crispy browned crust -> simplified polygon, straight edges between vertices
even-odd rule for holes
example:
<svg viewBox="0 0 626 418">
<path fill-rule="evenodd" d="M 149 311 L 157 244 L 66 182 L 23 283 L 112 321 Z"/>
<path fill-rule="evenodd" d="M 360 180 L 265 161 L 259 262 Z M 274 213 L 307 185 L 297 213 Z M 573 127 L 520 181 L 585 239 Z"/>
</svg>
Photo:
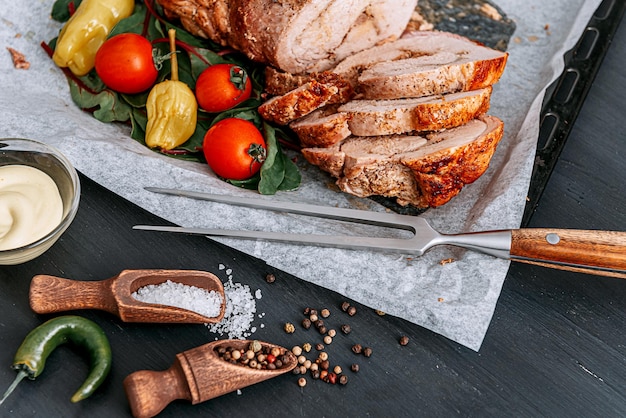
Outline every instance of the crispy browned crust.
<svg viewBox="0 0 626 418">
<path fill-rule="evenodd" d="M 373 155 L 371 160 L 361 157 L 361 163 L 349 164 L 352 158 L 342 150 L 342 142 L 327 148 L 305 148 L 301 151 L 306 160 L 337 178 L 337 184 L 342 191 L 361 197 L 367 197 L 375 195 L 396 198 L 399 205 L 410 205 L 421 208 L 441 206 L 458 194 L 464 186 L 477 180 L 487 169 L 503 133 L 503 122 L 492 115 L 479 118 L 487 123 L 490 128 L 474 140 L 462 146 L 454 146 L 424 155 L 411 152 L 404 153 L 400 150 L 398 155 Z"/>
<path fill-rule="evenodd" d="M 339 107 L 338 111 L 347 113 L 349 117 L 349 127 L 352 134 L 358 136 L 369 136 L 386 135 L 411 132 L 434 131 L 456 127 L 464 124 L 487 112 L 490 106 L 490 100 L 492 88 L 489 86 L 470 94 L 434 96 L 431 100 L 394 100 L 385 102 L 375 101 L 352 101 L 343 106 Z M 391 103 L 393 107 L 376 105 L 379 103 Z"/>
<path fill-rule="evenodd" d="M 284 95 L 273 97 L 258 107 L 258 111 L 263 118 L 281 125 L 285 125 L 293 121 L 309 114 L 315 110 L 327 104 L 332 97 L 336 94 L 338 90 L 336 86 L 328 85 L 313 80 Z"/>
<path fill-rule="evenodd" d="M 299 138 L 302 147 L 328 147 L 350 136 L 351 134 L 348 124 L 349 115 L 345 113 L 340 113 L 336 112 L 336 106 L 326 106 L 328 107 L 316 110 L 310 114 L 296 121 L 292 122 L 289 126 Z"/>
<path fill-rule="evenodd" d="M 487 116 L 495 123 L 495 128 L 489 131 L 474 141 L 465 146 L 454 149 L 447 149 L 420 159 L 404 159 L 400 162 L 412 171 L 415 177 L 417 185 L 427 202 L 427 206 L 434 207 L 441 206 L 458 194 L 465 185 L 473 183 L 488 169 L 490 161 L 503 135 L 503 121 L 491 116 Z"/>
</svg>

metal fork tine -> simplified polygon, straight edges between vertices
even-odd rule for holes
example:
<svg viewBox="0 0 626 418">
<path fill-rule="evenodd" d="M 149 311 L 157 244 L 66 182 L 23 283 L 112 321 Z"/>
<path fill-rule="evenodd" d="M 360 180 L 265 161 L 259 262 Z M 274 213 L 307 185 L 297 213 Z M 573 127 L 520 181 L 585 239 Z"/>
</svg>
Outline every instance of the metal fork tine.
<svg viewBox="0 0 626 418">
<path fill-rule="evenodd" d="M 312 244 L 318 246 L 353 249 L 369 249 L 386 252 L 401 252 L 421 256 L 424 251 L 415 244 L 416 237 L 406 239 L 398 238 L 381 238 L 357 236 L 346 236 L 328 235 L 287 233 L 268 231 L 257 231 L 235 230 L 192 228 L 172 226 L 140 225 L 135 225 L 132 229 L 141 230 L 182 233 L 194 235 L 213 236 L 274 241 L 279 242 L 301 244 Z"/>
<path fill-rule="evenodd" d="M 158 193 L 236 205 L 240 206 L 284 212 L 337 220 L 344 220 L 364 224 L 374 225 L 406 230 L 414 232 L 425 223 L 421 218 L 393 213 L 382 213 L 351 209 L 278 201 L 274 201 L 235 196 L 211 194 L 184 190 L 152 187 L 146 187 L 145 190 Z"/>
</svg>

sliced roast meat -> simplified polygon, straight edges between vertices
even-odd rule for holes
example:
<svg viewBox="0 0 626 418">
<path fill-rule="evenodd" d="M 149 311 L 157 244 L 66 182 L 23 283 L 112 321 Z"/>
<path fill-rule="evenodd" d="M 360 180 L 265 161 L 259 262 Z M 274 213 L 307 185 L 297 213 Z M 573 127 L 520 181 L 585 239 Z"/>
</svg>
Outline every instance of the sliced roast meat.
<svg viewBox="0 0 626 418">
<path fill-rule="evenodd" d="M 417 0 L 317 0 L 157 0 L 169 17 L 179 17 L 184 27 L 194 35 L 210 39 L 219 44 L 237 49 L 253 60 L 265 63 L 293 74 L 327 70 L 344 58 L 387 39 L 399 37 L 404 30 L 417 4 Z"/>
<path fill-rule="evenodd" d="M 332 71 L 348 79 L 366 99 L 389 99 L 426 96 L 474 90 L 495 84 L 502 75 L 508 57 L 507 53 L 492 49 L 455 34 L 435 31 L 406 32 L 400 39 L 382 44 L 353 55 L 340 62 Z"/>
<path fill-rule="evenodd" d="M 351 133 L 356 136 L 367 136 L 397 134 L 415 131 L 433 131 L 456 127 L 464 124 L 480 115 L 486 113 L 489 108 L 492 88 L 490 86 L 479 90 L 435 96 L 407 99 L 381 100 L 353 100 L 339 107 L 337 111 L 349 114 L 348 123 Z"/>
<path fill-rule="evenodd" d="M 428 135 L 424 138 L 400 136 L 349 138 L 328 148 L 304 148 L 302 152 L 306 160 L 337 177 L 337 184 L 342 191 L 361 197 L 366 197 L 376 195 L 395 198 L 399 204 L 420 207 L 436 207 L 444 204 L 460 192 L 463 186 L 473 182 L 485 172 L 503 133 L 503 122 L 497 118 L 492 116 L 482 116 L 459 127 Z"/>
<path fill-rule="evenodd" d="M 280 125 L 285 125 L 314 111 L 328 104 L 332 97 L 338 93 L 338 87 L 321 83 L 312 80 L 303 85 L 282 96 L 277 96 L 268 100 L 258 107 L 259 114 L 265 119 L 276 123 Z"/>
<path fill-rule="evenodd" d="M 348 124 L 348 113 L 337 113 L 337 106 L 328 106 L 319 109 L 304 117 L 289 124 L 289 126 L 299 138 L 301 146 L 306 147 L 328 147 L 350 136 L 351 134 Z"/>
<path fill-rule="evenodd" d="M 425 96 L 473 90 L 490 86 L 499 81 L 506 65 L 508 53 L 495 50 L 473 42 L 464 37 L 444 32 L 420 32 L 404 39 L 413 39 L 420 49 L 413 52 L 411 57 L 389 61 L 380 62 L 363 71 L 357 79 L 360 91 L 366 99 L 387 99 Z"/>
<path fill-rule="evenodd" d="M 320 83 L 333 85 L 338 88 L 337 94 L 329 100 L 329 104 L 345 103 L 355 96 L 352 84 L 346 79 L 330 71 L 316 72 L 304 75 L 294 75 L 289 73 L 283 72 L 271 67 L 266 67 L 265 72 L 265 78 L 266 82 L 264 88 L 265 92 L 271 95 L 284 95 L 297 88 L 313 80 Z"/>
</svg>

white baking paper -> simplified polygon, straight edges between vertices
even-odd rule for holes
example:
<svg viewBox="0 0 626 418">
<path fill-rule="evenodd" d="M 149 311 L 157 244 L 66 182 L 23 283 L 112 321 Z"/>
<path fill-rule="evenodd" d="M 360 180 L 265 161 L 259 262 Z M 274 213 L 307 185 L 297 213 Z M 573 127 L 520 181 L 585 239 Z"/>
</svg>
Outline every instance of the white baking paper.
<svg viewBox="0 0 626 418">
<path fill-rule="evenodd" d="M 53 0 L 0 1 L 0 137 L 25 137 L 49 143 L 64 152 L 79 171 L 116 193 L 163 218 L 183 226 L 349 234 L 369 232 L 373 227 L 353 226 L 338 222 L 236 207 L 175 197 L 156 195 L 142 190 L 146 186 L 160 186 L 257 197 L 381 211 L 386 210 L 369 200 L 355 198 L 338 192 L 328 177 L 315 168 L 302 165 L 303 183 L 299 190 L 268 197 L 232 187 L 214 177 L 205 165 L 175 160 L 152 152 L 130 138 L 126 126 L 102 123 L 73 105 L 64 75 L 53 64 L 39 44 L 56 36 L 61 26 L 49 17 Z M 420 325 L 475 350 L 479 349 L 489 326 L 509 265 L 507 261 L 452 247 L 437 247 L 418 259 L 400 255 L 220 238 L 224 243 L 264 260 L 271 265 L 370 306 Z M 486 174 L 443 207 L 427 211 L 424 215 L 437 230 L 447 233 L 519 227 L 534 159 L 540 107 L 545 89 L 563 70 L 563 52 L 573 47 L 600 1 L 566 0 L 545 1 L 541 0 L 498 0 L 497 4 L 516 22 L 517 28 L 509 47 L 510 56 L 504 76 L 494 90 L 490 113 L 505 120 L 505 135 Z M 24 53 L 31 65 L 29 70 L 14 69 L 7 46 Z M 455 261 L 442 265 L 441 260 L 450 258 Z"/>
</svg>

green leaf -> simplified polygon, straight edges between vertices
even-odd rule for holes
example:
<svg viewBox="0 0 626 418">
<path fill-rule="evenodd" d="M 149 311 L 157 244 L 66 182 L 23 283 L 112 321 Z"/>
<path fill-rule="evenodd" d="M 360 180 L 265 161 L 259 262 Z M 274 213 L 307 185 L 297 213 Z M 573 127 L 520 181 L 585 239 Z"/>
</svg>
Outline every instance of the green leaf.
<svg viewBox="0 0 626 418">
<path fill-rule="evenodd" d="M 145 134 L 147 122 L 147 116 L 145 110 L 134 108 L 131 113 L 131 127 L 132 125 L 131 134 L 131 138 L 132 138 L 145 145 Z"/>
<path fill-rule="evenodd" d="M 79 6 L 82 0 L 57 0 L 53 5 L 51 13 L 51 17 L 55 20 L 59 22 L 66 22 L 70 17 L 69 3 L 73 3 L 76 10 Z"/>
<path fill-rule="evenodd" d="M 109 38 L 122 33 L 129 33 L 142 34 L 147 11 L 146 7 L 138 3 L 135 7 L 133 14 L 117 23 L 108 36 Z"/>
<path fill-rule="evenodd" d="M 103 122 L 125 122 L 131 117 L 132 108 L 118 98 L 116 93 L 109 90 L 104 90 L 95 94 L 91 91 L 85 89 L 73 80 L 69 79 L 69 83 L 72 100 L 81 108 L 87 110 L 92 110 L 94 117 Z"/>
<path fill-rule="evenodd" d="M 261 194 L 270 195 L 275 194 L 278 188 L 283 181 L 285 173 L 284 168 L 284 160 L 280 157 L 274 129 L 268 124 L 264 124 L 267 147 L 267 154 L 266 159 L 262 166 L 260 171 L 261 179 L 258 186 L 258 190 Z"/>
<path fill-rule="evenodd" d="M 278 190 L 285 191 L 289 191 L 297 189 L 300 186 L 302 179 L 301 173 L 295 163 L 284 153 L 279 153 L 283 159 L 284 167 L 284 178 L 280 185 L 279 184 Z"/>
<path fill-rule="evenodd" d="M 260 179 L 260 175 L 258 172 L 256 175 L 249 179 L 245 180 L 225 180 L 229 183 L 235 186 L 246 189 L 253 190 L 257 190 Z"/>
</svg>

